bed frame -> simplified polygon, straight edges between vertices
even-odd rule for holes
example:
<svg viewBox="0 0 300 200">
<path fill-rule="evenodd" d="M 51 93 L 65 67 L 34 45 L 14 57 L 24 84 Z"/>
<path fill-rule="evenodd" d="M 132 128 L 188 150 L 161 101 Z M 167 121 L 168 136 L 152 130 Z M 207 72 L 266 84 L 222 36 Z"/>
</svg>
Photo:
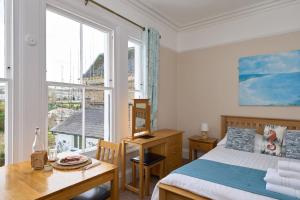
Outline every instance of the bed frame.
<svg viewBox="0 0 300 200">
<path fill-rule="evenodd" d="M 255 117 L 232 116 L 226 116 L 224 114 L 221 118 L 221 140 L 226 134 L 228 126 L 229 127 L 252 128 L 256 128 L 258 134 L 263 134 L 264 126 L 268 124 L 287 126 L 289 130 L 300 130 L 300 120 L 288 119 L 265 118 Z M 183 189 L 165 184 L 159 183 L 159 199 L 162 200 L 208 200 L 209 198 L 192 193 Z"/>
</svg>

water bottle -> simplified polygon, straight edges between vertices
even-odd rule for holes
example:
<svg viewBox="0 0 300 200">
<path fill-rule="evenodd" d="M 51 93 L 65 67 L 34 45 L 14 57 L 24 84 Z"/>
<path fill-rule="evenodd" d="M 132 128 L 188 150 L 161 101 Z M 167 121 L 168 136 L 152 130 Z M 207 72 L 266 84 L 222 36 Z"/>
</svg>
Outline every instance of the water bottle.
<svg viewBox="0 0 300 200">
<path fill-rule="evenodd" d="M 34 141 L 32 147 L 32 152 L 37 152 L 42 151 L 44 150 L 43 145 L 42 141 L 41 143 L 40 129 L 38 127 L 36 128 L 35 129 L 35 136 Z"/>
</svg>

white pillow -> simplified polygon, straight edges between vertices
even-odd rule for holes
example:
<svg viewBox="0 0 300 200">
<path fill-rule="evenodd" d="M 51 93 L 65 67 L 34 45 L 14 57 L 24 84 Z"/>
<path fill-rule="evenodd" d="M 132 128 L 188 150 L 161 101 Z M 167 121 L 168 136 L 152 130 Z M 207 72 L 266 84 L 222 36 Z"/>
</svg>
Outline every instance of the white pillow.
<svg viewBox="0 0 300 200">
<path fill-rule="evenodd" d="M 259 134 L 256 134 L 255 137 L 255 142 L 254 153 L 260 153 L 260 152 L 262 145 L 263 136 Z M 217 146 L 224 146 L 226 145 L 227 137 L 227 133 L 224 138 L 222 140 L 218 142 Z"/>
<path fill-rule="evenodd" d="M 227 139 L 227 133 L 224 138 L 220 141 L 218 142 L 217 146 L 225 146 Z"/>
</svg>

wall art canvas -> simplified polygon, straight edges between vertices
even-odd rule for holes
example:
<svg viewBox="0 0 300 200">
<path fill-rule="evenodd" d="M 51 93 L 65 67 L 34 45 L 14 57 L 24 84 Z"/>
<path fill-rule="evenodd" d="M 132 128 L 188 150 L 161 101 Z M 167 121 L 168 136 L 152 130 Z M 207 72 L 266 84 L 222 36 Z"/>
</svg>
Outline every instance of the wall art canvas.
<svg viewBox="0 0 300 200">
<path fill-rule="evenodd" d="M 239 59 L 239 93 L 240 105 L 269 106 L 300 106 L 300 50 L 296 50 L 294 51 L 265 55 L 260 55 L 248 57 L 243 57 Z"/>
</svg>

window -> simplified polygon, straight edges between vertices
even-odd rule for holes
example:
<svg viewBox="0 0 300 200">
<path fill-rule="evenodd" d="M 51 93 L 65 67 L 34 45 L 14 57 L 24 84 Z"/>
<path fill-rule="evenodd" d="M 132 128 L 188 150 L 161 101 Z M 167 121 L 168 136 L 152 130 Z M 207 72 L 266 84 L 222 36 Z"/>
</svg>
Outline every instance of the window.
<svg viewBox="0 0 300 200">
<path fill-rule="evenodd" d="M 89 23 L 68 14 L 67 17 L 48 10 L 46 15 L 47 19 L 47 72 L 48 94 L 48 148 L 56 147 L 58 152 L 75 151 L 81 152 L 92 149 L 98 142 L 99 138 L 109 139 L 110 131 L 111 93 L 112 93 L 110 73 L 112 69 L 109 52 L 111 42 L 109 40 L 111 32 L 103 29 L 100 26 Z"/>
<path fill-rule="evenodd" d="M 131 132 L 131 113 L 132 99 L 137 98 L 143 98 L 144 95 L 143 90 L 143 72 L 141 56 L 141 52 L 142 48 L 141 43 L 138 42 L 133 40 L 129 40 L 128 43 L 128 90 L 129 120 L 129 132 Z"/>
<path fill-rule="evenodd" d="M 9 142 L 8 137 L 8 111 L 8 103 L 9 81 L 9 77 L 7 67 L 6 68 L 8 58 L 7 53 L 7 47 L 8 42 L 7 38 L 8 24 L 6 23 L 7 19 L 6 7 L 5 7 L 7 2 L 4 0 L 0 0 L 0 166 L 2 166 L 6 163 L 8 162 L 8 146 Z"/>
</svg>

